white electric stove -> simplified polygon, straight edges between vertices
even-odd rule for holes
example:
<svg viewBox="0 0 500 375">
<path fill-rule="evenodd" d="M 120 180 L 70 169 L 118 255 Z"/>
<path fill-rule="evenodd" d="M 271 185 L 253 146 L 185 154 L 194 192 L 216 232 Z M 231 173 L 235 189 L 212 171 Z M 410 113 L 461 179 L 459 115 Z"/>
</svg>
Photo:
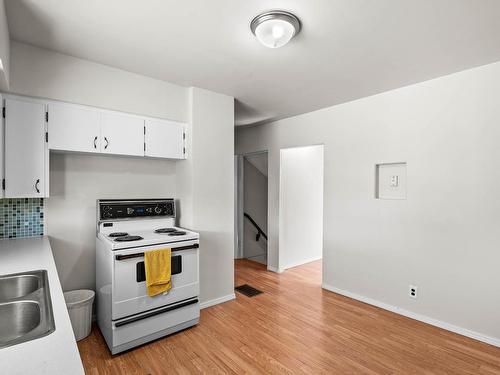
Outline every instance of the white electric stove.
<svg viewBox="0 0 500 375">
<path fill-rule="evenodd" d="M 199 234 L 179 227 L 175 226 L 176 209 L 174 199 L 144 199 L 140 200 L 97 200 L 96 276 L 97 302 L 97 322 L 111 352 L 115 354 L 197 324 L 199 320 Z M 150 298 L 146 292 L 144 262 L 144 252 L 169 247 L 172 251 L 172 288 L 169 292 Z"/>
</svg>

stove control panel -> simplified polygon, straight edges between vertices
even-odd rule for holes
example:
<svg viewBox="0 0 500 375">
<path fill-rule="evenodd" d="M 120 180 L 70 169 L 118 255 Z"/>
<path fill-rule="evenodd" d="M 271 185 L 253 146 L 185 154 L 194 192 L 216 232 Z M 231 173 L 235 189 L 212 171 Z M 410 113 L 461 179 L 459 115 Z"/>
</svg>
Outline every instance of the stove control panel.
<svg viewBox="0 0 500 375">
<path fill-rule="evenodd" d="M 173 199 L 151 200 L 148 199 L 144 200 L 98 200 L 98 216 L 99 220 L 116 220 L 143 217 L 175 217 L 175 202 Z"/>
</svg>

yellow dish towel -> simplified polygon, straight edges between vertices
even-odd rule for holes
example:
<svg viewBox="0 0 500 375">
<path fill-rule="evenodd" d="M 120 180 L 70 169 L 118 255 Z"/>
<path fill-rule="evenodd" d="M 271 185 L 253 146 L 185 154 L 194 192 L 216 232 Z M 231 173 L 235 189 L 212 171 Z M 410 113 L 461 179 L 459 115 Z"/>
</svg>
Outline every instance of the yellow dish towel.
<svg viewBox="0 0 500 375">
<path fill-rule="evenodd" d="M 147 294 L 151 297 L 163 293 L 171 289 L 171 249 L 169 248 L 162 249 L 145 252 L 144 257 Z"/>
</svg>

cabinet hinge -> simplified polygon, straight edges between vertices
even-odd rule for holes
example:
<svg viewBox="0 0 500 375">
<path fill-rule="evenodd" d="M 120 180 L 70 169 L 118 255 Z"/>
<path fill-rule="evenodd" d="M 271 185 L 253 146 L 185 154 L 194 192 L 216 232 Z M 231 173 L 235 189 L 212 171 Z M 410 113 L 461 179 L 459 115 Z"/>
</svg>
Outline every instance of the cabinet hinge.
<svg viewBox="0 0 500 375">
<path fill-rule="evenodd" d="M 144 136 L 146 133 L 146 127 L 144 126 L 143 130 L 144 128 Z"/>
<path fill-rule="evenodd" d="M 45 119 L 47 123 L 49 120 L 49 115 L 48 110 L 45 114 Z"/>
<path fill-rule="evenodd" d="M 5 190 L 5 179 L 2 179 L 2 190 Z"/>
<path fill-rule="evenodd" d="M 183 140 L 187 139 L 186 138 L 186 134 L 184 131 L 183 136 Z"/>
<path fill-rule="evenodd" d="M 2 114 L 3 118 L 6 118 L 6 109 L 4 106 L 2 109 Z"/>
<path fill-rule="evenodd" d="M 46 132 L 45 135 L 45 140 L 48 144 L 48 132 Z"/>
<path fill-rule="evenodd" d="M 187 148 L 183 147 L 183 152 L 184 156 L 186 153 L 186 149 Z"/>
<path fill-rule="evenodd" d="M 144 143 L 144 151 L 146 151 L 146 143 Z"/>
</svg>

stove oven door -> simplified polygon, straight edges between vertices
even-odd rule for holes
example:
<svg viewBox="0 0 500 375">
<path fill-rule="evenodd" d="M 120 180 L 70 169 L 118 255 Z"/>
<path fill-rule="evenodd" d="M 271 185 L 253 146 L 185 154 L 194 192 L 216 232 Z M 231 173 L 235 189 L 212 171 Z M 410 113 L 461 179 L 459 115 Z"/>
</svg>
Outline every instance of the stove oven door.
<svg viewBox="0 0 500 375">
<path fill-rule="evenodd" d="M 198 241 L 181 241 L 183 242 L 119 250 L 113 252 L 114 263 L 113 290 L 112 297 L 113 301 L 112 314 L 112 320 L 119 319 L 198 296 L 199 292 L 199 273 Z M 146 292 L 144 265 L 144 258 L 142 254 L 146 251 L 161 249 L 169 247 L 172 249 L 172 289 L 166 294 L 161 294 L 150 298 Z"/>
</svg>

